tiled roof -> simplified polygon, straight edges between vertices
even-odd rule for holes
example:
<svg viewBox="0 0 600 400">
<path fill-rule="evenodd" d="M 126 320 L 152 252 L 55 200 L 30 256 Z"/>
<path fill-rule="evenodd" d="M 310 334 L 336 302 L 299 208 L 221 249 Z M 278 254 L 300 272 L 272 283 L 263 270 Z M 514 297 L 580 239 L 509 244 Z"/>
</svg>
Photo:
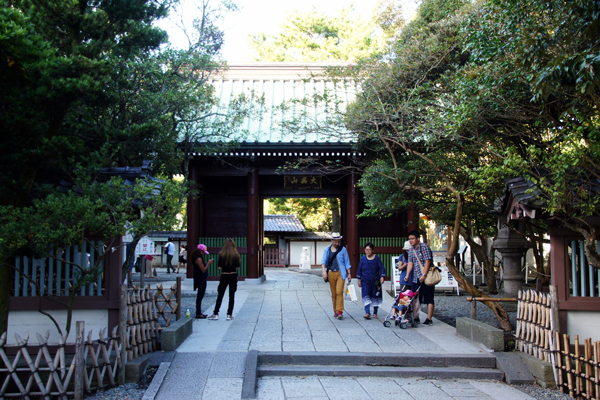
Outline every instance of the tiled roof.
<svg viewBox="0 0 600 400">
<path fill-rule="evenodd" d="M 170 239 L 176 239 L 183 240 L 187 239 L 187 231 L 154 231 L 148 234 L 148 236 L 152 238 L 153 237 L 167 237 Z"/>
<path fill-rule="evenodd" d="M 320 74 L 325 67 L 334 65 L 327 63 L 246 63 L 242 64 L 229 64 L 227 70 L 222 75 L 213 77 L 209 83 L 213 86 L 221 107 L 226 109 L 231 99 L 242 94 L 250 96 L 252 92 L 255 97 L 263 97 L 265 102 L 262 118 L 246 118 L 241 127 L 247 134 L 246 142 L 303 142 L 352 141 L 352 136 L 339 130 L 333 135 L 327 134 L 321 129 L 313 129 L 309 132 L 292 133 L 282 131 L 282 122 L 304 120 L 303 123 L 322 123 L 330 115 L 330 109 L 339 107 L 344 108 L 355 96 L 357 90 L 355 84 L 350 81 L 333 82 L 323 79 L 309 79 L 312 74 Z M 330 99 L 327 105 L 313 103 L 309 104 L 287 104 L 288 108 L 282 109 L 282 104 L 292 100 L 313 99 L 323 99 L 325 92 Z M 345 65 L 339 63 L 335 66 Z"/>
<path fill-rule="evenodd" d="M 295 233 L 291 233 L 284 236 L 285 239 L 294 240 L 320 240 L 327 241 L 331 240 L 331 234 L 328 232 L 299 232 Z"/>
<path fill-rule="evenodd" d="M 264 215 L 264 232 L 304 232 L 305 230 L 302 224 L 296 215 Z"/>
</svg>

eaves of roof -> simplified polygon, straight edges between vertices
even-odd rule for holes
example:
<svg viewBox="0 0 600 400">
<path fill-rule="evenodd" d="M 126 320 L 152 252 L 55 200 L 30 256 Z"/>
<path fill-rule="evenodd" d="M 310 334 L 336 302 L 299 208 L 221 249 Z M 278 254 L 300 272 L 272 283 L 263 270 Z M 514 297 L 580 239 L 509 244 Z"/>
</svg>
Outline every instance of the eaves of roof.
<svg viewBox="0 0 600 400">
<path fill-rule="evenodd" d="M 304 227 L 296 215 L 264 215 L 264 232 L 304 232 L 305 228 Z"/>
</svg>

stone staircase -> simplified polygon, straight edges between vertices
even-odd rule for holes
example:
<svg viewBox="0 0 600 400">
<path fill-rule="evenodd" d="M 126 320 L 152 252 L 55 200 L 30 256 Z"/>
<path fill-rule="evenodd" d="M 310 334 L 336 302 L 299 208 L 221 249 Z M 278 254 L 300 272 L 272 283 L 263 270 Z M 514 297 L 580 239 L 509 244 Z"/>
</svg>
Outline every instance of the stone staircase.
<svg viewBox="0 0 600 400">
<path fill-rule="evenodd" d="M 502 381 L 505 373 L 497 369 L 495 356 L 487 354 L 478 355 L 450 354 L 410 354 L 388 353 L 283 352 L 258 352 L 256 373 L 258 377 L 265 376 L 306 376 L 310 375 L 348 377 L 366 376 L 389 377 L 419 377 L 425 379 L 450 379 L 495 380 Z"/>
</svg>

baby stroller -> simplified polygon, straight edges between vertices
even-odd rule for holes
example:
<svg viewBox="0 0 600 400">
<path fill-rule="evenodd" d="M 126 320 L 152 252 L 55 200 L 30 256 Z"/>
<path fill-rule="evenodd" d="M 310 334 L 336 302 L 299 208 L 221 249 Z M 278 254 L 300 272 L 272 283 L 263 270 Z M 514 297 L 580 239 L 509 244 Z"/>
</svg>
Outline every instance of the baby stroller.
<svg viewBox="0 0 600 400">
<path fill-rule="evenodd" d="M 411 307 L 413 299 L 418 295 L 418 290 L 414 292 L 411 290 L 401 290 L 396 297 L 394 304 L 386 316 L 382 324 L 386 327 L 391 327 L 391 320 L 395 320 L 395 325 L 400 327 L 402 329 L 406 329 L 410 321 L 411 327 L 415 327 L 414 318 L 414 314 Z M 394 319 L 394 311 L 398 311 Z"/>
</svg>

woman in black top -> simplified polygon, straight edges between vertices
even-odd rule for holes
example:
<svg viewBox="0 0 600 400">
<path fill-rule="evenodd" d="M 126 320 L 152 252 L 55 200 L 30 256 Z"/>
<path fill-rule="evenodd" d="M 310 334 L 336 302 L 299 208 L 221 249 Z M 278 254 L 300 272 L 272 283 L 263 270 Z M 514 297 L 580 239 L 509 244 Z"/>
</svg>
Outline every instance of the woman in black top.
<svg viewBox="0 0 600 400">
<path fill-rule="evenodd" d="M 218 267 L 221 271 L 220 280 L 218 287 L 218 295 L 213 314 L 207 319 L 212 320 L 218 320 L 218 315 L 221 304 L 226 289 L 229 285 L 229 303 L 227 313 L 227 319 L 228 321 L 233 319 L 234 296 L 237 289 L 237 271 L 240 266 L 240 256 L 237 250 L 235 243 L 232 239 L 226 239 L 218 259 Z"/>
<path fill-rule="evenodd" d="M 204 261 L 204 255 L 209 253 L 206 246 L 203 244 L 199 244 L 196 250 L 192 253 L 193 268 L 194 290 L 197 289 L 196 308 L 196 318 L 201 319 L 207 318 L 207 316 L 201 312 L 201 304 L 207 287 L 208 267 L 213 261 L 212 259 L 207 262 Z"/>
</svg>

